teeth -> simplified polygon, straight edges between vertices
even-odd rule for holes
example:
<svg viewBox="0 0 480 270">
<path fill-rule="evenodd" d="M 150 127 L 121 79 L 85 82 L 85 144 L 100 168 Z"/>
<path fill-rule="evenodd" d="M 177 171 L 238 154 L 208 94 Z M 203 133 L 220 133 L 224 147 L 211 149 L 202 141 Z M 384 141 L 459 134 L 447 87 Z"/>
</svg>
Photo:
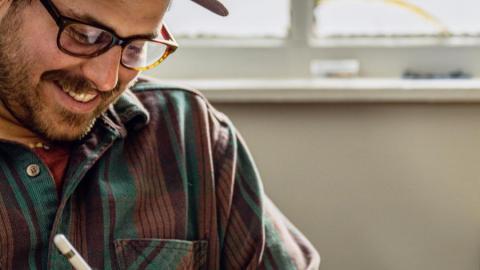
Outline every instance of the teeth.
<svg viewBox="0 0 480 270">
<path fill-rule="evenodd" d="M 79 102 L 86 103 L 94 99 L 97 95 L 98 94 L 90 94 L 86 93 L 78 94 L 72 92 L 64 88 L 61 89 L 75 100 Z"/>
</svg>

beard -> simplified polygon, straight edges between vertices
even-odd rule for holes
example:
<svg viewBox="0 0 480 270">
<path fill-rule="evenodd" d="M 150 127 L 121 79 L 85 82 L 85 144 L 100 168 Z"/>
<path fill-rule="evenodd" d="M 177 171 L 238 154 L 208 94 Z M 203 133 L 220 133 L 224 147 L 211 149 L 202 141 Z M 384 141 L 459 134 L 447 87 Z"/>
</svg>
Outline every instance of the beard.
<svg viewBox="0 0 480 270">
<path fill-rule="evenodd" d="M 34 132 L 41 138 L 52 141 L 73 141 L 81 138 L 88 133 L 98 117 L 107 110 L 109 105 L 114 102 L 123 91 L 118 83 L 116 87 L 110 91 L 97 91 L 91 82 L 81 76 L 74 75 L 64 70 L 53 70 L 44 72 L 40 77 L 39 81 L 35 82 L 31 68 L 34 64 L 33 59 L 22 46 L 21 33 L 22 20 L 18 8 L 11 7 L 0 24 L 0 99 L 8 111 L 17 119 L 20 124 Z M 101 100 L 99 104 L 92 112 L 80 114 L 70 111 L 59 104 L 47 103 L 44 86 L 49 83 L 57 85 L 74 93 L 79 94 L 95 91 Z"/>
</svg>

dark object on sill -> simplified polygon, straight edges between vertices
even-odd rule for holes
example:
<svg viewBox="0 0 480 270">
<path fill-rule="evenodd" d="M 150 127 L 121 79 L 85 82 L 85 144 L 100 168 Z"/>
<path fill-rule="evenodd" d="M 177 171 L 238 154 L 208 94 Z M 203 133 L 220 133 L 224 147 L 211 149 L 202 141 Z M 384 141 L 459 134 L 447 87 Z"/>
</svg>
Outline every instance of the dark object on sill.
<svg viewBox="0 0 480 270">
<path fill-rule="evenodd" d="M 461 70 L 457 70 L 447 73 L 435 73 L 421 72 L 406 70 L 408 71 L 405 71 L 402 77 L 405 79 L 471 79 L 472 75 Z"/>
</svg>

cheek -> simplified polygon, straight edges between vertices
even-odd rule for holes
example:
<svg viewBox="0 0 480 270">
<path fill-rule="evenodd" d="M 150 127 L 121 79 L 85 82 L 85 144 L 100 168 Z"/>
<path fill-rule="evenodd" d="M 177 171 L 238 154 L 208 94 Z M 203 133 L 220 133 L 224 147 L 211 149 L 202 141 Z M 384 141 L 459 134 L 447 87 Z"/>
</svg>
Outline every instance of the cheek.
<svg viewBox="0 0 480 270">
<path fill-rule="evenodd" d="M 122 66 L 121 66 L 119 70 L 119 81 L 122 89 L 124 89 L 126 87 L 139 76 L 140 72 L 138 71 L 127 69 Z"/>
<path fill-rule="evenodd" d="M 79 59 L 65 54 L 58 49 L 56 41 L 58 32 L 58 28 L 54 21 L 48 18 L 44 18 L 44 14 L 39 15 L 27 11 L 23 16 L 30 16 L 43 17 L 41 18 L 28 20 L 24 20 L 19 34 L 22 38 L 20 40 L 21 51 L 29 65 L 30 75 L 33 80 L 40 80 L 40 77 L 44 72 L 53 70 L 66 69 L 79 63 Z"/>
<path fill-rule="evenodd" d="M 30 56 L 30 61 L 32 66 L 32 70 L 37 76 L 42 75 L 45 71 L 68 69 L 78 64 L 80 60 L 71 56 L 67 55 L 59 50 L 56 44 L 56 38 L 54 35 L 53 37 L 43 38 L 35 42 L 29 42 L 29 44 L 25 44 L 29 47 L 27 51 L 29 52 Z"/>
</svg>

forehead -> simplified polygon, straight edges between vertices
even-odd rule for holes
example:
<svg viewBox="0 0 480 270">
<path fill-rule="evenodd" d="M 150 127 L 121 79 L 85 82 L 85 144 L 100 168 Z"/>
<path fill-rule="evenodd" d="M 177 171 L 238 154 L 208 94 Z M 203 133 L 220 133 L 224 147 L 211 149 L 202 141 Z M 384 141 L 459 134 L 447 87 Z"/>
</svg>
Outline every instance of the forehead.
<svg viewBox="0 0 480 270">
<path fill-rule="evenodd" d="M 101 24 L 114 30 L 118 34 L 122 36 L 130 36 L 145 33 L 149 33 L 157 31 L 169 4 L 170 0 L 73 0 L 53 0 L 52 2 L 58 7 L 62 15 L 82 20 L 86 18 L 90 18 Z"/>
</svg>

